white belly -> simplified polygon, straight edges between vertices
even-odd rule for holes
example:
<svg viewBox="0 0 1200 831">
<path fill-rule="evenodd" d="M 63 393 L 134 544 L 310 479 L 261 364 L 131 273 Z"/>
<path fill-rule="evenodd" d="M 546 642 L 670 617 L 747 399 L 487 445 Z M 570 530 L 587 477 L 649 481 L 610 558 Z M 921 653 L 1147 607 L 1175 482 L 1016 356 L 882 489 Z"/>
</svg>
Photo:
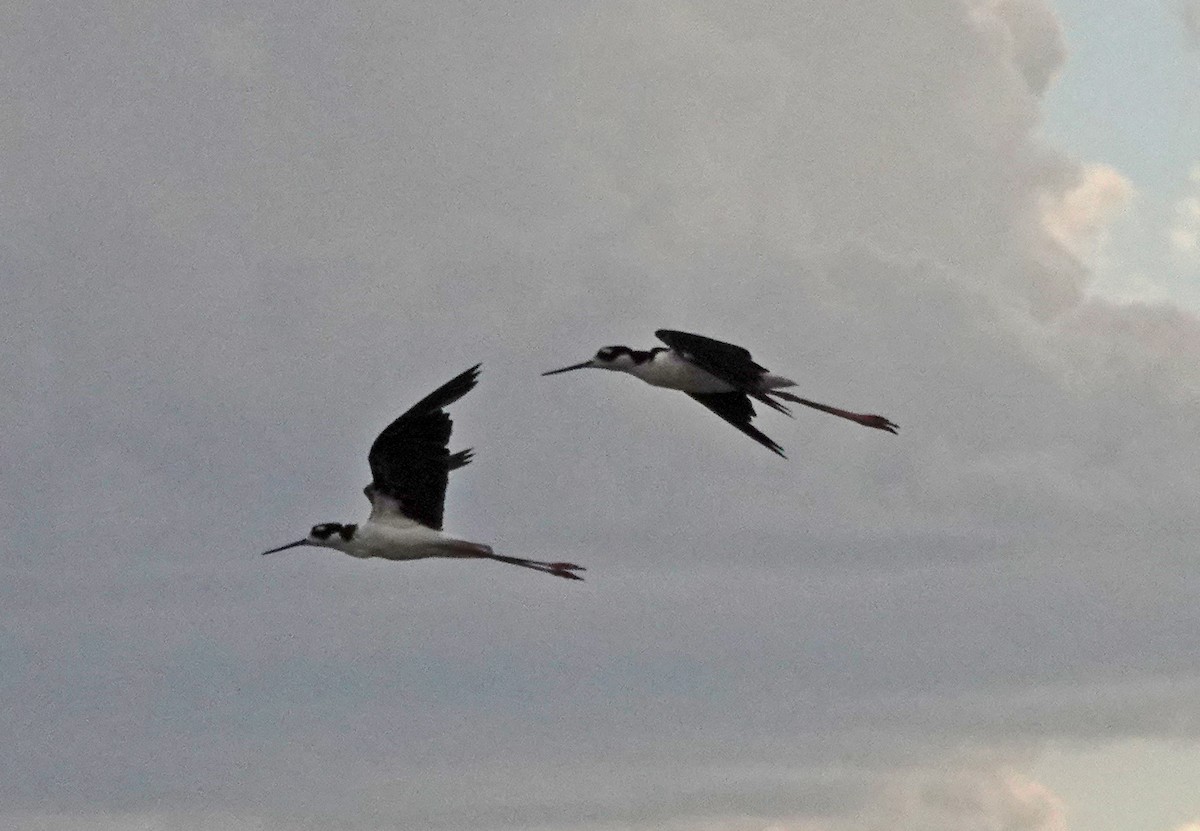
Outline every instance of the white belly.
<svg viewBox="0 0 1200 831">
<path fill-rule="evenodd" d="M 628 371 L 650 385 L 693 393 L 710 393 L 731 392 L 734 387 L 692 364 L 679 358 L 673 352 L 657 353 L 652 360 L 641 365 L 631 367 Z"/>
<path fill-rule="evenodd" d="M 415 523 L 405 525 L 373 522 L 368 522 L 359 529 L 350 544 L 348 553 L 361 558 L 377 557 L 392 560 L 412 560 L 430 557 L 464 556 L 460 550 L 464 545 L 472 545 L 447 536 L 440 532 Z"/>
</svg>

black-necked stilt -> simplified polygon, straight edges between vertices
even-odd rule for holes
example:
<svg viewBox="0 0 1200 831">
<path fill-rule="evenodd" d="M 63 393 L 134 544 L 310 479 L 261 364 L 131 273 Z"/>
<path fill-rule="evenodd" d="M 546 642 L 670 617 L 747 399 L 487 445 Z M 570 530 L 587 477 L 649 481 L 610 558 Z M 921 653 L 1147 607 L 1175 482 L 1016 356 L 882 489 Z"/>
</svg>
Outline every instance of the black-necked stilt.
<svg viewBox="0 0 1200 831">
<path fill-rule="evenodd" d="M 468 465 L 473 454 L 470 449 L 451 454 L 447 449 L 453 423 L 444 409 L 476 386 L 479 370 L 478 364 L 435 390 L 390 424 L 373 442 L 368 458 L 373 480 L 364 491 L 373 508 L 364 524 L 323 523 L 313 527 L 306 538 L 263 552 L 264 555 L 300 546 L 329 547 L 359 558 L 376 557 L 391 560 L 412 560 L 432 557 L 486 558 L 576 580 L 583 579 L 573 572 L 585 570 L 580 566 L 563 562 L 546 562 L 496 555 L 490 546 L 454 538 L 442 533 L 443 507 L 449 471 Z"/>
<path fill-rule="evenodd" d="M 694 334 L 661 328 L 654 334 L 670 348 L 656 347 L 646 351 L 633 350 L 625 346 L 611 346 L 600 349 L 591 360 L 541 374 L 549 375 L 586 368 L 597 368 L 629 373 L 651 385 L 683 391 L 726 421 L 778 455 L 784 456 L 781 446 L 751 425 L 755 412 L 751 398 L 789 416 L 790 411 L 770 396 L 793 402 L 895 434 L 899 426 L 882 416 L 850 412 L 801 398 L 779 388 L 796 386 L 792 380 L 772 373 L 752 360 L 750 352 L 742 347 Z"/>
</svg>

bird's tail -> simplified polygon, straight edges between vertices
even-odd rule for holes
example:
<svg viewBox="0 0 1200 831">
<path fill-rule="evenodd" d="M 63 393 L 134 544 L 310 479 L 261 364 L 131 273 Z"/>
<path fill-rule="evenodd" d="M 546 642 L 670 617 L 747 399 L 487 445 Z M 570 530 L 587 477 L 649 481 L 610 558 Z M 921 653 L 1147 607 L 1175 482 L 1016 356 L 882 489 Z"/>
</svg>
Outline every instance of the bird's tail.
<svg viewBox="0 0 1200 831">
<path fill-rule="evenodd" d="M 790 394 L 778 392 L 778 388 L 796 386 L 795 382 L 783 376 L 769 373 L 759 378 L 757 389 L 747 391 L 748 395 L 769 407 L 789 417 L 795 418 L 790 409 L 770 397 L 776 396 L 782 399 L 794 401 L 798 399 Z"/>
</svg>

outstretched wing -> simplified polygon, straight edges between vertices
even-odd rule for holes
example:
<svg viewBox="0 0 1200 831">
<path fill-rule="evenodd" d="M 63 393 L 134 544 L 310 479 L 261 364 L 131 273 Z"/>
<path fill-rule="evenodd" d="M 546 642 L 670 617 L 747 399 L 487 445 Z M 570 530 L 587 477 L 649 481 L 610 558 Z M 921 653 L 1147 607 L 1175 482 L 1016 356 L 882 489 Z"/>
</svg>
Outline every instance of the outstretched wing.
<svg viewBox="0 0 1200 831">
<path fill-rule="evenodd" d="M 786 458 L 781 446 L 753 426 L 750 421 L 755 415 L 753 404 L 746 394 L 739 392 L 696 394 L 689 393 L 689 396 L 713 412 L 721 418 L 776 454 Z"/>
<path fill-rule="evenodd" d="M 373 480 L 364 491 L 373 504 L 372 518 L 382 519 L 384 514 L 398 513 L 427 527 L 441 530 L 444 501 L 449 471 L 467 465 L 471 459 L 471 450 L 450 454 L 448 445 L 453 423 L 444 409 L 476 386 L 480 365 L 476 365 L 432 392 L 385 428 L 372 444 L 368 457 Z"/>
<path fill-rule="evenodd" d="M 790 415 L 789 410 L 758 391 L 760 378 L 769 371 L 752 360 L 750 352 L 742 347 L 699 335 L 672 330 L 660 329 L 655 333 L 658 338 L 693 363 L 715 377 L 744 392 L 777 411 Z"/>
</svg>

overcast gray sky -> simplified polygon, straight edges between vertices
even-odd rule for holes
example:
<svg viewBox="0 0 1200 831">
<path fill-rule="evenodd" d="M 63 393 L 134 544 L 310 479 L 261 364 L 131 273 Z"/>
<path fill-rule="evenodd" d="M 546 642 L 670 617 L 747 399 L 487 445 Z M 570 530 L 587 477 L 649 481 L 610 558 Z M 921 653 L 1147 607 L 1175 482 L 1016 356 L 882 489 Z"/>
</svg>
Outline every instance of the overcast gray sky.
<svg viewBox="0 0 1200 831">
<path fill-rule="evenodd" d="M 1095 273 L 1114 268 L 1108 228 L 1140 198 L 1137 182 L 1103 159 L 1074 158 L 1040 133 L 1044 96 L 1069 55 L 1051 0 L 805 0 L 797 2 L 195 2 L 10 3 L 0 38 L 0 314 L 5 552 L 0 635 L 0 821 L 27 829 L 370 829 L 540 831 L 1082 831 L 1065 799 L 1036 775 L 1049 747 L 1100 753 L 1129 741 L 1173 742 L 1178 765 L 1195 764 L 1200 721 L 1200 573 L 1196 570 L 1200 324 L 1190 306 L 1096 291 Z M 573 560 L 590 569 L 583 585 L 477 562 L 374 563 L 314 550 L 264 560 L 256 554 L 322 521 L 360 521 L 368 443 L 389 419 L 475 361 L 485 364 L 480 386 L 455 406 L 455 447 L 475 446 L 478 459 L 450 483 L 447 529 L 512 555 Z M 792 457 L 782 462 L 686 399 L 606 372 L 538 378 L 609 343 L 647 348 L 664 325 L 742 343 L 814 399 L 889 416 L 902 426 L 899 438 L 812 413 L 758 420 Z M 1186 173 L 1159 252 L 1184 273 L 1200 264 Z M 1195 793 L 1170 793 L 1174 827 L 1200 819 Z"/>
</svg>

